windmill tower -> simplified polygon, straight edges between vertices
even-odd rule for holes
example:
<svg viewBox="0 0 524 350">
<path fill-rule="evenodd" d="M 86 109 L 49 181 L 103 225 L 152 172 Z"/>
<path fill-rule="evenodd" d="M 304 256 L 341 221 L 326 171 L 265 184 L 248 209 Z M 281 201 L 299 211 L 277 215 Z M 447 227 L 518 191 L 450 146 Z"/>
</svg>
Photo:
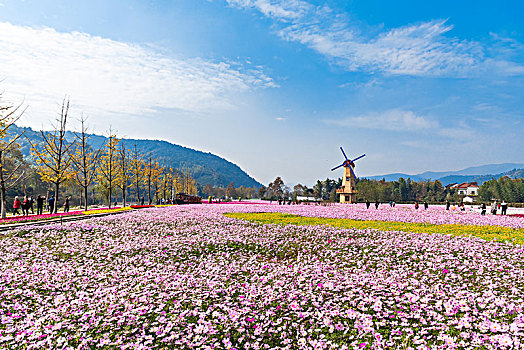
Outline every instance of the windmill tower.
<svg viewBox="0 0 524 350">
<path fill-rule="evenodd" d="M 356 196 L 357 192 L 356 187 L 356 176 L 353 169 L 355 166 L 354 162 L 359 159 L 364 157 L 365 154 L 358 157 L 352 160 L 348 159 L 342 147 L 339 148 L 344 156 L 345 160 L 342 164 L 332 169 L 332 171 L 340 167 L 344 167 L 344 174 L 342 182 L 342 187 L 336 190 L 339 195 L 339 199 L 340 203 L 356 203 Z"/>
</svg>

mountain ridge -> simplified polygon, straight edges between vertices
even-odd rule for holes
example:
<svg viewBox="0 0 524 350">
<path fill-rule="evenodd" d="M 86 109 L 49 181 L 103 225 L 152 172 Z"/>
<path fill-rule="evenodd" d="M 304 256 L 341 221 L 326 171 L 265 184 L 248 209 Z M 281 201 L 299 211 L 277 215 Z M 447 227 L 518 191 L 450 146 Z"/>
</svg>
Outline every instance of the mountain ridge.
<svg viewBox="0 0 524 350">
<path fill-rule="evenodd" d="M 402 173 L 394 173 L 382 175 L 361 177 L 366 179 L 377 180 L 396 181 L 401 177 L 405 179 L 409 178 L 414 181 L 439 180 L 444 185 L 448 185 L 453 183 L 470 182 L 478 182 L 480 184 L 493 178 L 497 179 L 503 176 L 508 176 L 512 178 L 522 178 L 524 175 L 524 164 L 514 163 L 502 163 L 500 164 L 490 164 L 472 167 L 467 168 L 455 171 L 450 171 L 434 172 L 428 171 L 418 174 L 413 175 Z"/>
<path fill-rule="evenodd" d="M 241 186 L 258 188 L 263 185 L 248 174 L 236 164 L 232 162 L 214 154 L 197 150 L 179 145 L 163 140 L 135 139 L 121 138 L 130 148 L 136 144 L 139 152 L 145 155 L 151 153 L 153 157 L 157 159 L 161 165 L 180 169 L 187 168 L 191 170 L 195 179 L 199 185 L 203 186 L 208 185 L 225 187 L 232 181 L 236 188 Z M 36 131 L 28 127 L 20 127 L 14 124 L 10 129 L 10 133 L 15 134 L 24 132 L 24 137 L 18 141 L 21 147 L 21 151 L 24 157 L 31 159 L 31 147 L 29 140 L 34 143 L 41 142 L 41 136 L 40 131 Z M 95 149 L 99 148 L 108 139 L 104 136 L 95 134 L 89 134 L 90 138 L 89 145 Z M 66 139 L 71 142 L 75 134 L 74 132 L 68 131 L 66 135 Z"/>
</svg>

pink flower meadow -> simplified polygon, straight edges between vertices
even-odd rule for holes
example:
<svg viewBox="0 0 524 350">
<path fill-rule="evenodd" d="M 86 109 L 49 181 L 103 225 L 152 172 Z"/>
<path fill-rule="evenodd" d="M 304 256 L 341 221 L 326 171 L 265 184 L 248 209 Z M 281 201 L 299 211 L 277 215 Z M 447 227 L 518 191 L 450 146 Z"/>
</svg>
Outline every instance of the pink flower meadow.
<svg viewBox="0 0 524 350">
<path fill-rule="evenodd" d="M 233 211 L 280 211 L 312 216 L 358 216 L 366 212 L 353 206 L 339 207 L 238 205 L 218 206 L 189 205 L 147 209 L 69 224 L 19 228 L 1 240 L 0 273 L 0 348 L 77 349 L 99 348 L 144 349 L 166 348 L 183 349 L 523 349 L 524 329 L 524 248 L 516 245 L 484 241 L 480 239 L 439 235 L 339 229 L 322 226 L 294 226 L 262 225 L 224 217 L 223 213 Z M 460 221 L 465 217 L 443 212 L 431 214 L 429 220 Z M 410 217 L 400 210 L 390 213 L 391 217 Z"/>
</svg>

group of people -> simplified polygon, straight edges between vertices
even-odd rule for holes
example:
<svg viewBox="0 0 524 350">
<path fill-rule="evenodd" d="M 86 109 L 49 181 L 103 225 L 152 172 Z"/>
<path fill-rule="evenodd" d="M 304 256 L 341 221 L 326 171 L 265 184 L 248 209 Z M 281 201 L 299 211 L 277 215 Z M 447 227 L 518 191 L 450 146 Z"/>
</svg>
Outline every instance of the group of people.
<svg viewBox="0 0 524 350">
<path fill-rule="evenodd" d="M 35 201 L 37 208 L 37 215 L 42 215 L 43 213 L 46 197 L 41 195 L 37 195 L 36 202 L 32 195 L 30 196 L 25 195 L 22 202 L 16 195 L 13 204 L 13 215 L 21 215 L 25 216 L 29 215 L 29 210 L 31 210 L 31 214 L 34 214 L 34 207 Z M 47 201 L 50 214 L 56 213 L 58 208 L 55 205 L 55 199 L 53 195 L 50 195 Z M 69 212 L 70 206 L 70 196 L 66 196 L 64 203 L 64 212 Z M 21 210 L 21 213 L 18 211 Z"/>
<path fill-rule="evenodd" d="M 429 203 L 428 205 L 427 201 L 425 201 L 423 202 L 424 210 L 427 210 L 429 207 Z M 419 208 L 419 204 L 417 200 L 415 203 L 415 209 L 418 210 Z"/>
<path fill-rule="evenodd" d="M 507 203 L 504 199 L 500 204 L 497 204 L 497 201 L 494 201 L 491 206 L 490 210 L 493 215 L 497 215 L 497 212 L 500 207 L 501 211 L 501 215 L 506 215 L 507 213 L 508 205 Z M 487 207 L 485 203 L 482 203 L 480 207 L 482 216 L 483 215 L 485 215 Z"/>
<path fill-rule="evenodd" d="M 507 215 L 508 203 L 504 200 L 499 204 L 497 204 L 497 201 L 494 201 L 491 206 L 490 210 L 492 215 L 497 215 L 498 208 L 499 209 L 501 209 L 501 215 Z M 481 210 L 481 215 L 486 215 L 487 210 L 487 206 L 486 203 L 483 203 L 477 208 Z M 460 203 L 459 207 L 461 211 L 465 211 L 465 203 Z M 446 210 L 450 210 L 450 203 L 448 200 L 446 203 Z"/>
<path fill-rule="evenodd" d="M 156 201 L 156 205 L 174 204 L 176 204 L 176 200 L 175 199 L 167 198 L 169 199 L 159 198 Z M 141 203 L 143 202 L 141 199 Z"/>
<path fill-rule="evenodd" d="M 17 195 L 14 200 L 13 207 L 13 211 L 14 215 L 20 215 L 19 211 L 21 208 L 22 212 L 21 215 L 29 215 L 29 210 L 30 208 L 33 215 L 34 213 L 34 201 L 33 196 L 27 197 L 29 196 L 24 196 L 24 199 L 22 203 Z"/>
<path fill-rule="evenodd" d="M 508 205 L 506 201 L 502 201 L 499 205 L 495 200 L 491 206 L 491 214 L 496 215 L 499 208 L 501 211 L 501 215 L 506 215 L 507 213 Z M 484 215 L 486 214 L 487 207 L 485 203 L 482 203 L 479 208 L 481 210 L 481 214 Z M 465 207 L 464 202 L 457 206 L 462 211 L 466 211 Z M 452 204 L 448 201 L 446 201 L 446 210 L 450 210 Z M 425 210 L 429 209 L 429 205 L 426 200 L 423 203 L 424 209 Z M 417 200 L 414 205 L 415 210 L 418 210 L 420 206 Z M 371 205 L 370 201 L 366 199 L 366 208 L 369 209 Z M 375 209 L 378 209 L 381 202 L 377 200 L 375 203 Z M 396 203 L 394 201 L 390 201 L 389 203 L 391 207 L 395 207 Z M 457 209 L 453 205 L 453 210 Z"/>
<path fill-rule="evenodd" d="M 375 205 L 375 209 L 378 210 L 379 206 L 381 203 L 381 201 L 377 200 L 376 199 Z M 369 200 L 366 200 L 366 208 L 369 209 L 371 204 Z M 395 203 L 394 202 L 390 202 L 390 206 L 394 207 Z"/>
</svg>

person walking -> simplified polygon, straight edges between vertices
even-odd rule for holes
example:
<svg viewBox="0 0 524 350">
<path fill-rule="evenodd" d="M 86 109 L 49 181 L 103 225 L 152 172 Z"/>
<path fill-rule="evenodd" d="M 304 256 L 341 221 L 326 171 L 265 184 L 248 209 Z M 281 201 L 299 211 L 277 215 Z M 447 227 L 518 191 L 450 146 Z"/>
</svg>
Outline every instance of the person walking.
<svg viewBox="0 0 524 350">
<path fill-rule="evenodd" d="M 370 201 L 368 200 L 366 200 L 366 208 L 369 209 L 370 205 Z"/>
<path fill-rule="evenodd" d="M 429 206 L 427 202 L 428 201 L 424 201 L 424 209 L 427 210 Z"/>
<path fill-rule="evenodd" d="M 380 200 L 376 200 L 375 205 L 376 210 L 378 210 L 380 202 L 378 201 Z"/>
<path fill-rule="evenodd" d="M 485 203 L 482 203 L 481 208 L 481 215 L 485 215 L 486 213 L 486 211 L 487 207 Z"/>
<path fill-rule="evenodd" d="M 55 211 L 55 200 L 53 195 L 51 194 L 49 198 L 48 199 L 48 203 L 50 214 L 53 214 Z"/>
<path fill-rule="evenodd" d="M 45 197 L 41 195 L 38 195 L 36 200 L 37 206 L 37 215 L 42 215 L 43 213 L 43 209 Z"/>
<path fill-rule="evenodd" d="M 34 199 L 32 194 L 29 199 L 29 206 L 31 210 L 31 213 L 34 214 Z"/>
<path fill-rule="evenodd" d="M 142 196 L 140 200 L 140 205 L 144 205 L 144 196 Z"/>
<path fill-rule="evenodd" d="M 494 201 L 491 207 L 491 213 L 494 215 L 496 215 L 497 211 L 497 203 L 498 202 Z"/>
<path fill-rule="evenodd" d="M 419 209 L 419 205 L 418 202 L 415 202 L 415 210 L 418 210 Z"/>
<path fill-rule="evenodd" d="M 450 204 L 449 200 L 446 200 L 446 210 L 449 210 L 450 208 Z"/>
<path fill-rule="evenodd" d="M 27 216 L 29 215 L 28 210 L 29 212 L 29 201 L 26 195 L 25 195 L 21 206 L 22 210 L 22 214 L 25 216 Z"/>
<path fill-rule="evenodd" d="M 501 215 L 506 215 L 507 211 L 508 205 L 505 201 L 504 199 L 501 204 Z"/>
<path fill-rule="evenodd" d="M 15 196 L 15 198 L 13 204 L 13 215 L 17 215 L 19 214 L 18 210 L 20 209 L 21 205 L 21 203 L 18 197 L 19 196 Z"/>
<path fill-rule="evenodd" d="M 66 196 L 64 204 L 64 213 L 65 213 L 69 212 L 70 206 L 70 197 L 68 196 Z"/>
</svg>

